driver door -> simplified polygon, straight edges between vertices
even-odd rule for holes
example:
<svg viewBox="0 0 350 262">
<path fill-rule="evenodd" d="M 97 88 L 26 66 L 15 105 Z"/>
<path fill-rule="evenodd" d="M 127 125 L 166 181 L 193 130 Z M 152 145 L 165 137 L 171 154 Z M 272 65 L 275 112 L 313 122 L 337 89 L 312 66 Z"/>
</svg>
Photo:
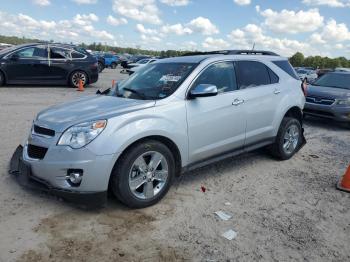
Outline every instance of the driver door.
<svg viewBox="0 0 350 262">
<path fill-rule="evenodd" d="M 189 161 L 192 163 L 217 155 L 226 153 L 235 150 L 243 149 L 245 139 L 246 119 L 244 110 L 242 106 L 236 102 L 239 97 L 239 91 L 237 87 L 234 67 L 234 63 L 230 61 L 225 61 L 212 64 L 202 71 L 194 83 L 191 88 L 193 88 L 200 84 L 206 84 L 215 85 L 218 89 L 218 95 L 210 97 L 197 98 L 186 102 L 188 130 L 189 148 Z"/>
</svg>

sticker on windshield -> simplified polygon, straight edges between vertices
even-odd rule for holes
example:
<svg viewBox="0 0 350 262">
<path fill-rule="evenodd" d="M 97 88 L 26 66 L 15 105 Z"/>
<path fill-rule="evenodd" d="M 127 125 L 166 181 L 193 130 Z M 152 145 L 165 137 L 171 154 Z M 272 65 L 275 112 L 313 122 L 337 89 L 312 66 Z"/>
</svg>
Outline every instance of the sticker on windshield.
<svg viewBox="0 0 350 262">
<path fill-rule="evenodd" d="M 181 76 L 172 75 L 168 74 L 170 75 L 163 75 L 160 79 L 160 81 L 169 82 L 178 82 L 181 78 Z"/>
</svg>

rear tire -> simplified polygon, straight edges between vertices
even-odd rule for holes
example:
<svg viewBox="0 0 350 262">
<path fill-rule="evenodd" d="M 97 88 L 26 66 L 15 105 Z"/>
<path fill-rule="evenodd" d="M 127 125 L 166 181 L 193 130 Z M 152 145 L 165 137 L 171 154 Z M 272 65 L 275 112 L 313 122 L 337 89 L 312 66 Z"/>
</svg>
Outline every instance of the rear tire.
<svg viewBox="0 0 350 262">
<path fill-rule="evenodd" d="M 111 66 L 112 69 L 114 69 L 118 66 L 117 65 L 116 63 L 112 63 Z"/>
<path fill-rule="evenodd" d="M 69 78 L 69 82 L 70 86 L 74 88 L 78 88 L 79 84 L 79 80 L 81 80 L 83 83 L 84 88 L 88 83 L 88 77 L 86 73 L 78 70 L 79 71 L 75 71 L 72 73 L 71 74 Z"/>
<path fill-rule="evenodd" d="M 104 69 L 104 65 L 102 63 L 98 62 L 98 72 L 101 73 Z"/>
<path fill-rule="evenodd" d="M 3 86 L 5 83 L 5 78 L 4 74 L 0 71 L 0 86 Z"/>
<path fill-rule="evenodd" d="M 113 170 L 110 183 L 112 191 L 119 201 L 131 208 L 144 208 L 155 204 L 165 196 L 171 186 L 175 173 L 175 160 L 169 148 L 163 144 L 154 140 L 148 140 L 137 144 L 126 150 L 116 164 Z"/>
<path fill-rule="evenodd" d="M 270 146 L 270 151 L 272 155 L 278 159 L 283 160 L 287 160 L 291 158 L 298 150 L 302 142 L 302 128 L 300 123 L 297 119 L 289 117 L 285 117 L 282 121 L 274 144 Z"/>
</svg>

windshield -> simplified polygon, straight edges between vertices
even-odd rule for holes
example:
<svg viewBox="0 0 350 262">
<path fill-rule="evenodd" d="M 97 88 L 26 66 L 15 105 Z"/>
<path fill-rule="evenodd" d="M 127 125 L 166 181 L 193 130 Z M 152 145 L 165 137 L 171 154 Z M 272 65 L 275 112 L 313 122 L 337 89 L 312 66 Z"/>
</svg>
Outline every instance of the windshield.
<svg viewBox="0 0 350 262">
<path fill-rule="evenodd" d="M 143 59 L 137 62 L 139 64 L 145 64 L 150 60 L 148 59 Z"/>
<path fill-rule="evenodd" d="M 330 74 L 326 74 L 314 82 L 313 85 L 330 87 L 348 89 L 350 89 L 350 74 L 342 74 L 328 73 Z"/>
<path fill-rule="evenodd" d="M 157 63 L 155 64 L 149 64 L 134 73 L 124 81 L 120 82 L 114 95 L 126 98 L 134 99 L 155 100 L 162 99 L 169 96 L 176 91 L 181 84 L 197 65 L 192 63 Z"/>
<path fill-rule="evenodd" d="M 309 71 L 301 70 L 297 70 L 297 73 L 302 74 L 307 74 L 308 72 Z"/>
</svg>

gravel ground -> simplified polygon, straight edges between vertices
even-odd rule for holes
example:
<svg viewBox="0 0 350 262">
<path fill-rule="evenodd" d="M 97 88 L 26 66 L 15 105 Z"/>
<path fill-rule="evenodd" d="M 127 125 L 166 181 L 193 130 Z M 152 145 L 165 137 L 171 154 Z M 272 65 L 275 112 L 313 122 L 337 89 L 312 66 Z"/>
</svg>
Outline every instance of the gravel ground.
<svg viewBox="0 0 350 262">
<path fill-rule="evenodd" d="M 39 111 L 51 105 L 95 92 L 99 88 L 109 87 L 112 80 L 126 77 L 117 70 L 104 70 L 98 83 L 88 87 L 83 94 L 65 87 L 5 87 L 0 89 L 0 120 L 3 124 L 1 129 L 0 174 L 0 261 L 185 261 L 350 261 L 350 194 L 335 190 L 335 185 L 350 163 L 350 132 L 345 126 L 325 120 L 307 118 L 305 126 L 308 143 L 293 159 L 283 162 L 276 161 L 262 150 L 225 160 L 187 174 L 177 179 L 167 195 L 158 205 L 140 210 L 129 210 L 110 197 L 107 208 L 93 211 L 82 210 L 47 194 L 23 190 L 7 172 L 9 160 L 16 146 L 26 139 L 33 119 Z M 237 230 L 238 236 L 229 242 L 220 235 L 229 229 Z M 213 214 L 220 209 L 232 215 L 230 220 L 222 221 Z M 207 189 L 204 194 L 201 190 L 201 185 Z"/>
</svg>

